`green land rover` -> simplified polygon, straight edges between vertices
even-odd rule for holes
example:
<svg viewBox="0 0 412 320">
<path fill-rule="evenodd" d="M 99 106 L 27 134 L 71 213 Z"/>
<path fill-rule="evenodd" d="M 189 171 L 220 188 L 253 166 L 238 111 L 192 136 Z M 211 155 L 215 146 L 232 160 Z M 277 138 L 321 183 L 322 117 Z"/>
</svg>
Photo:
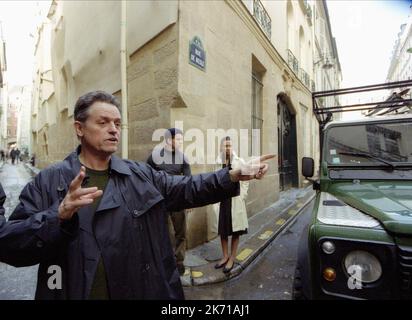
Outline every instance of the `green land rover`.
<svg viewBox="0 0 412 320">
<path fill-rule="evenodd" d="M 299 245 L 293 292 L 293 299 L 332 299 L 336 298 L 359 299 L 412 299 L 412 113 L 394 116 L 379 116 L 351 121 L 335 121 L 327 123 L 322 129 L 322 146 L 318 181 L 312 181 L 317 192 L 311 221 L 303 234 Z M 302 158 L 302 174 L 310 180 L 314 171 L 314 161 L 310 158 Z"/>
</svg>

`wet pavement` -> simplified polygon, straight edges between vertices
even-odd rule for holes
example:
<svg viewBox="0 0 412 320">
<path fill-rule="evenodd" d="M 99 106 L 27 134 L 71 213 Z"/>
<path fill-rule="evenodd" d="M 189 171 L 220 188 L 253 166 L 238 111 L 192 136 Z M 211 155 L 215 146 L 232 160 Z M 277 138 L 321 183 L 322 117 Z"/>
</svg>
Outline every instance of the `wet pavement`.
<svg viewBox="0 0 412 320">
<path fill-rule="evenodd" d="M 37 281 L 37 272 L 38 266 L 15 268 L 6 264 L 0 263 L 0 300 L 34 300 L 35 288 Z M 32 176 L 23 164 L 12 165 L 8 163 L 2 164 L 0 161 L 0 180 L 7 197 L 5 204 L 6 215 L 7 219 L 18 203 L 18 198 L 22 189 L 27 183 L 31 181 Z"/>
<path fill-rule="evenodd" d="M 182 279 L 183 286 L 200 286 L 227 281 L 237 276 L 246 270 L 249 266 L 274 239 L 281 233 L 283 229 L 288 227 L 296 218 L 311 202 L 315 195 L 312 186 L 304 188 L 293 188 L 280 193 L 279 200 L 275 202 L 270 206 L 261 211 L 256 213 L 248 219 L 248 233 L 240 237 L 240 242 L 233 269 L 227 274 L 222 273 L 220 269 L 215 269 L 215 264 L 222 256 L 220 238 L 218 237 L 212 240 L 187 251 L 185 259 L 186 272 Z"/>
<path fill-rule="evenodd" d="M 279 300 L 288 300 L 292 299 L 293 274 L 294 274 L 297 256 L 297 249 L 300 237 L 306 225 L 309 223 L 314 201 L 311 202 L 288 227 L 284 229 L 258 257 L 239 276 L 224 282 L 209 285 L 184 287 L 185 297 L 189 300 Z"/>
</svg>

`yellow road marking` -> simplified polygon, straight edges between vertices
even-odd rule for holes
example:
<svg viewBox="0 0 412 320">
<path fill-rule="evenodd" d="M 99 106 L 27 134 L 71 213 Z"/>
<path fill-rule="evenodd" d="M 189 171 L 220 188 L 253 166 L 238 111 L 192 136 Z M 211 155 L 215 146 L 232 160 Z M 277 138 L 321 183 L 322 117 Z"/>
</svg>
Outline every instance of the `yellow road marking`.
<svg viewBox="0 0 412 320">
<path fill-rule="evenodd" d="M 242 261 L 246 259 L 253 251 L 252 249 L 244 249 L 244 251 L 243 249 L 239 255 L 237 255 L 236 259 L 240 261 Z"/>
<path fill-rule="evenodd" d="M 192 271 L 192 277 L 195 278 L 199 278 L 203 276 L 203 273 L 199 271 Z"/>
<path fill-rule="evenodd" d="M 288 211 L 288 214 L 293 216 L 294 215 L 297 213 L 297 210 L 292 209 Z"/>
<path fill-rule="evenodd" d="M 284 219 L 280 219 L 276 221 L 276 225 L 282 225 L 287 221 Z"/>
<path fill-rule="evenodd" d="M 266 231 L 259 236 L 258 238 L 261 240 L 265 240 L 269 238 L 273 233 L 274 232 L 269 230 L 267 231 Z"/>
</svg>

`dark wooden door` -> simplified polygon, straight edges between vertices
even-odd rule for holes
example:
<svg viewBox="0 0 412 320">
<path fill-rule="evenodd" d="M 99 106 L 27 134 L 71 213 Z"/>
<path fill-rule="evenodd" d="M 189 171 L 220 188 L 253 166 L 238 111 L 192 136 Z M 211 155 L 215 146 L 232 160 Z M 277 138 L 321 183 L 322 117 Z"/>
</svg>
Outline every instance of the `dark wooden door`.
<svg viewBox="0 0 412 320">
<path fill-rule="evenodd" d="M 286 190 L 292 187 L 298 187 L 297 157 L 297 148 L 296 125 L 295 115 L 291 113 L 288 107 L 281 98 L 278 98 L 278 150 L 278 160 L 280 180 L 280 191 Z"/>
</svg>

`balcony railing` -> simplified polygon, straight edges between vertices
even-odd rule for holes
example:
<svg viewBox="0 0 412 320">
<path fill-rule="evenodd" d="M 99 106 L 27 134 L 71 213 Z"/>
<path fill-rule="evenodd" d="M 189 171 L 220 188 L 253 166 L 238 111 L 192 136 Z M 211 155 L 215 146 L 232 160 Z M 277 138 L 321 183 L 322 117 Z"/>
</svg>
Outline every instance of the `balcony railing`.
<svg viewBox="0 0 412 320">
<path fill-rule="evenodd" d="M 271 38 L 271 19 L 269 15 L 260 0 L 253 0 L 253 15 L 255 19 L 259 25 L 265 33 L 270 40 Z"/>
<path fill-rule="evenodd" d="M 309 75 L 304 69 L 299 67 L 299 62 L 298 60 L 288 48 L 287 53 L 287 62 L 295 74 L 309 90 L 314 91 L 314 87 L 315 85 L 313 80 L 311 80 Z"/>
<path fill-rule="evenodd" d="M 311 23 L 312 19 L 312 10 L 310 6 L 311 5 L 307 5 L 306 9 L 307 11 L 307 17 L 310 21 Z"/>
<path fill-rule="evenodd" d="M 287 50 L 288 54 L 288 64 L 292 69 L 296 75 L 298 75 L 299 69 L 299 63 L 297 59 L 289 49 Z"/>
<path fill-rule="evenodd" d="M 301 80 L 307 88 L 310 88 L 310 79 L 309 75 L 304 69 L 300 68 L 300 78 Z"/>
<path fill-rule="evenodd" d="M 312 23 L 312 10 L 310 5 L 307 0 L 302 0 L 304 1 L 300 1 L 300 3 L 301 7 L 307 18 L 311 25 Z"/>
</svg>

